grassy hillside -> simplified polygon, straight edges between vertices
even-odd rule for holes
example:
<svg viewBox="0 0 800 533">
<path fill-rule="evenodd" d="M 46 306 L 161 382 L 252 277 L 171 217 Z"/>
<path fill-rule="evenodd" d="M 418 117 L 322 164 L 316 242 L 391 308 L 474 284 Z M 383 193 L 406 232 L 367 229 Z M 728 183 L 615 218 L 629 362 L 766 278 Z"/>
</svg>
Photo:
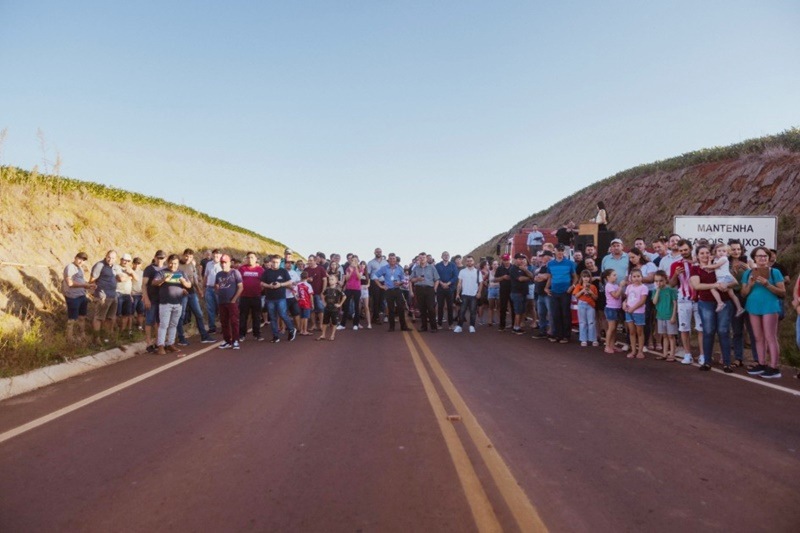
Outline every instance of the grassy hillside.
<svg viewBox="0 0 800 533">
<path fill-rule="evenodd" d="M 174 204 L 160 199 L 88 182 L 40 174 L 11 167 L 0 167 L 0 376 L 10 375 L 81 353 L 84 349 L 67 347 L 61 340 L 64 321 L 64 300 L 59 290 L 62 269 L 79 250 L 89 254 L 88 267 L 100 260 L 108 249 L 141 257 L 147 265 L 156 248 L 178 253 L 188 246 L 199 251 L 216 247 L 238 256 L 251 249 L 260 255 L 283 252 L 284 244 L 182 205 Z"/>
<path fill-rule="evenodd" d="M 650 241 L 658 235 L 672 233 L 674 215 L 770 215 L 778 217 L 778 249 L 781 263 L 787 267 L 793 279 L 800 273 L 800 128 L 793 128 L 779 134 L 750 140 L 729 146 L 704 149 L 668 159 L 634 167 L 599 181 L 567 197 L 548 208 L 530 215 L 505 232 L 491 238 L 476 248 L 472 255 L 494 255 L 497 244 L 504 244 L 510 236 L 536 222 L 541 227 L 558 227 L 567 220 L 583 221 L 595 216 L 597 200 L 605 201 L 610 217 L 610 228 L 628 244 L 640 236 Z M 787 360 L 800 367 L 800 354 L 795 347 L 793 329 L 794 315 L 792 310 L 782 324 L 782 351 Z"/>
</svg>

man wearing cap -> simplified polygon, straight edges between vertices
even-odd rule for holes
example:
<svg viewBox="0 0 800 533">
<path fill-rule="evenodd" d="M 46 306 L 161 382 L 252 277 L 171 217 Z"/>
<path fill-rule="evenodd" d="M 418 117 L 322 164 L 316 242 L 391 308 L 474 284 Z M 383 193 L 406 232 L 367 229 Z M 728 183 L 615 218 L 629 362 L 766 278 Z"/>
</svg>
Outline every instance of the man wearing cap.
<svg viewBox="0 0 800 533">
<path fill-rule="evenodd" d="M 157 348 L 153 334 L 153 327 L 159 322 L 159 287 L 154 284 L 165 264 L 166 258 L 166 253 L 162 250 L 157 250 L 151 263 L 144 271 L 142 275 L 142 280 L 143 290 L 142 295 L 145 311 L 145 338 L 147 346 L 147 350 L 152 353 L 156 352 Z"/>
<path fill-rule="evenodd" d="M 222 270 L 220 262 L 222 254 L 218 248 L 212 251 L 212 260 L 206 263 L 203 273 L 205 282 L 205 303 L 209 322 L 208 333 L 212 334 L 216 332 L 216 322 L 218 306 L 217 292 L 215 290 L 216 278 L 216 274 Z"/>
<path fill-rule="evenodd" d="M 116 263 L 117 251 L 109 250 L 102 261 L 95 264 L 91 270 L 90 282 L 95 284 L 93 308 L 93 317 L 92 324 L 95 341 L 100 342 L 101 325 L 106 324 L 106 333 L 109 337 L 114 331 L 114 322 L 116 318 L 117 302 L 117 286 L 123 274 Z M 110 339 L 106 338 L 106 342 Z"/>
<path fill-rule="evenodd" d="M 85 252 L 78 252 L 72 262 L 65 266 L 63 273 L 62 290 L 66 300 L 67 310 L 66 339 L 70 344 L 76 340 L 75 333 L 76 325 L 81 338 L 85 333 L 85 323 L 88 307 L 88 299 L 86 295 L 86 289 L 93 290 L 96 285 L 86 282 L 82 265 L 89 258 Z"/>
<path fill-rule="evenodd" d="M 514 313 L 513 320 L 513 327 L 512 332 L 518 335 L 523 334 L 522 325 L 522 320 L 525 312 L 526 300 L 529 290 L 529 286 L 533 279 L 532 273 L 526 267 L 527 256 L 522 253 L 518 253 L 514 256 L 515 264 L 509 267 L 509 274 L 511 286 L 510 293 L 510 297 L 512 308 Z"/>
<path fill-rule="evenodd" d="M 218 348 L 223 349 L 231 348 L 237 351 L 240 347 L 237 336 L 239 332 L 239 316 L 238 301 L 243 291 L 243 283 L 241 273 L 237 270 L 231 268 L 231 257 L 226 254 L 220 257 L 220 270 L 215 277 L 215 289 L 217 297 L 221 327 L 224 341 Z"/>
<path fill-rule="evenodd" d="M 142 274 L 136 271 L 132 268 L 132 256 L 126 252 L 120 260 L 119 271 L 119 282 L 117 288 L 118 297 L 117 316 L 120 317 L 120 332 L 127 332 L 129 337 L 132 336 L 133 308 L 133 302 L 132 293 L 134 277 Z"/>
<path fill-rule="evenodd" d="M 545 293 L 551 297 L 551 301 L 553 328 L 553 336 L 549 339 L 553 342 L 568 343 L 571 336 L 572 321 L 571 316 L 571 305 L 572 291 L 577 280 L 576 264 L 565 256 L 566 247 L 559 243 L 556 247 L 555 258 L 549 262 L 548 267 L 550 276 L 545 287 Z"/>
<path fill-rule="evenodd" d="M 551 276 L 548 265 L 550 261 L 554 256 L 553 252 L 548 250 L 544 250 L 539 257 L 540 265 L 535 273 L 534 277 L 536 300 L 536 306 L 538 321 L 538 331 L 532 335 L 533 338 L 542 339 L 552 336 L 552 329 L 551 324 L 552 318 L 552 307 L 550 295 L 545 292 L 547 283 Z"/>
<path fill-rule="evenodd" d="M 450 262 L 450 254 L 445 250 L 441 255 L 442 261 L 436 264 L 436 269 L 439 276 L 439 284 L 436 291 L 437 307 L 437 323 L 439 328 L 443 328 L 443 312 L 446 305 L 447 311 L 448 328 L 453 329 L 455 320 L 453 305 L 453 301 L 458 281 L 458 269 L 454 262 Z"/>
<path fill-rule="evenodd" d="M 272 268 L 264 271 L 261 280 L 261 286 L 266 289 L 266 302 L 269 315 L 273 338 L 271 342 L 276 343 L 280 342 L 279 322 L 278 317 L 285 323 L 288 331 L 288 341 L 291 342 L 296 338 L 297 332 L 294 322 L 288 313 L 286 295 L 286 290 L 292 288 L 292 280 L 287 270 L 280 267 L 281 256 L 274 256 L 271 261 Z"/>
<path fill-rule="evenodd" d="M 511 299 L 511 289 L 512 285 L 510 273 L 511 263 L 511 258 L 510 254 L 503 254 L 501 257 L 501 263 L 494 272 L 494 281 L 499 284 L 499 331 L 505 331 L 507 323 L 507 316 Z M 511 308 L 511 323 L 513 327 L 516 315 L 512 306 Z"/>
<path fill-rule="evenodd" d="M 179 270 L 187 280 L 191 283 L 191 287 L 186 290 L 181 302 L 181 316 L 177 326 L 178 344 L 186 346 L 188 342 L 185 337 L 184 326 L 187 312 L 194 316 L 198 331 L 201 334 L 201 343 L 211 343 L 215 342 L 206 330 L 198 296 L 198 288 L 203 286 L 200 282 L 200 275 L 194 257 L 194 252 L 191 248 L 186 248 L 183 253 L 179 263 Z"/>
<path fill-rule="evenodd" d="M 623 249 L 623 243 L 621 239 L 616 238 L 611 241 L 611 252 L 603 258 L 601 265 L 602 270 L 612 269 L 617 273 L 618 283 L 623 284 L 627 277 L 628 271 L 629 260 Z"/>
<path fill-rule="evenodd" d="M 421 331 L 428 331 L 429 325 L 431 332 L 437 332 L 437 325 L 434 308 L 436 290 L 438 287 L 440 278 L 435 266 L 428 264 L 426 253 L 420 253 L 417 262 L 411 269 L 411 277 L 410 281 L 414 284 L 414 294 L 417 306 L 420 311 Z"/>
</svg>

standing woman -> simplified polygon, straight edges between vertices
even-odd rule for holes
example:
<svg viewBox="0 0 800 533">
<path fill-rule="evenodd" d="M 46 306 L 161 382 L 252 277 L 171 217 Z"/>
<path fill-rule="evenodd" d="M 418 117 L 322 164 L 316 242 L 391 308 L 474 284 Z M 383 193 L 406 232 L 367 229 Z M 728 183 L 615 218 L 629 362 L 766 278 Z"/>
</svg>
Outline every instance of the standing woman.
<svg viewBox="0 0 800 533">
<path fill-rule="evenodd" d="M 477 301 L 477 321 L 478 325 L 484 325 L 484 314 L 489 305 L 487 294 L 490 270 L 489 264 L 487 260 L 481 260 L 479 264 L 479 269 L 481 273 L 482 280 L 480 286 L 480 297 Z"/>
<path fill-rule="evenodd" d="M 496 323 L 495 318 L 496 314 L 499 315 L 499 307 L 498 303 L 499 301 L 500 283 L 495 281 L 495 272 L 499 265 L 498 261 L 494 260 L 492 263 L 488 274 L 488 287 L 487 296 L 489 307 L 489 320 L 488 325 L 492 326 Z"/>
<path fill-rule="evenodd" d="M 778 326 L 781 309 L 781 300 L 786 294 L 784 279 L 778 270 L 769 266 L 770 251 L 766 247 L 758 246 L 751 252 L 751 256 L 755 263 L 755 267 L 742 275 L 742 293 L 746 298 L 746 309 L 750 316 L 750 320 L 753 327 L 758 354 L 758 364 L 748 368 L 748 374 L 759 375 L 764 378 L 781 378 L 779 363 L 780 347 L 778 337 Z M 766 353 L 768 349 L 770 354 L 771 366 L 766 365 Z M 722 353 L 729 353 L 724 347 Z M 705 332 L 706 325 L 704 321 L 703 326 Z"/>
<path fill-rule="evenodd" d="M 371 329 L 372 327 L 370 305 L 369 306 L 370 279 L 366 270 L 367 266 L 366 262 L 362 261 L 359 264 L 361 272 L 360 278 L 361 292 L 361 304 L 363 307 L 364 316 L 366 317 L 367 329 Z"/>
<path fill-rule="evenodd" d="M 598 211 L 594 220 L 598 225 L 598 231 L 607 231 L 608 223 L 608 216 L 605 205 L 603 201 L 597 201 L 597 207 Z"/>
<path fill-rule="evenodd" d="M 747 312 L 737 317 L 735 313 L 732 322 L 732 347 L 734 358 L 733 367 L 744 367 L 744 330 L 747 329 L 750 340 L 752 357 L 753 361 L 758 361 L 758 355 L 754 340 L 754 334 L 752 325 Z M 730 254 L 729 264 L 731 272 L 738 283 L 733 289 L 742 305 L 746 309 L 746 299 L 741 293 L 743 274 L 749 270 L 749 261 L 746 255 L 746 250 L 740 240 L 731 239 L 728 243 Z"/>
<path fill-rule="evenodd" d="M 702 335 L 703 352 L 705 356 L 704 364 L 700 366 L 700 370 L 707 371 L 711 369 L 711 365 L 715 333 L 718 337 L 723 359 L 723 369 L 727 374 L 732 372 L 730 357 L 730 328 L 733 315 L 733 303 L 725 290 L 721 290 L 724 285 L 717 283 L 715 273 L 702 268 L 711 264 L 711 248 L 704 244 L 697 247 L 696 253 L 698 264 L 691 266 L 690 285 L 697 291 L 698 307 L 701 317 L 703 330 Z M 723 308 L 717 313 L 717 303 L 710 289 L 718 289 L 722 300 Z"/>
<path fill-rule="evenodd" d="M 358 330 L 360 321 L 360 302 L 362 291 L 362 278 L 365 274 L 365 270 L 360 267 L 357 256 L 353 256 L 350 261 L 345 271 L 344 279 L 342 282 L 346 299 L 343 305 L 344 314 L 341 324 L 337 329 L 345 329 L 348 320 L 351 316 L 351 308 L 353 319 L 353 330 Z"/>
<path fill-rule="evenodd" d="M 592 284 L 597 288 L 598 292 L 597 298 L 595 304 L 595 309 L 596 315 L 595 320 L 597 336 L 598 341 L 605 339 L 605 329 L 607 326 L 605 318 L 605 310 L 606 298 L 604 288 L 601 284 L 601 271 L 597 266 L 593 258 L 590 257 L 585 259 L 584 263 L 585 267 L 584 269 L 590 273 Z"/>
</svg>

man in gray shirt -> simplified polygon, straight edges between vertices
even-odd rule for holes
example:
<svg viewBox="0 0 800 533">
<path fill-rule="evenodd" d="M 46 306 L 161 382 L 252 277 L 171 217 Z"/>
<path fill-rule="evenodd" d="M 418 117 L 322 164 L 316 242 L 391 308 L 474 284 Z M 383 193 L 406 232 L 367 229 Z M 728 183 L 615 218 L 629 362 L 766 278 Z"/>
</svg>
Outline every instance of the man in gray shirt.
<svg viewBox="0 0 800 533">
<path fill-rule="evenodd" d="M 421 326 L 420 331 L 429 331 L 428 324 L 432 333 L 437 331 L 437 326 L 434 309 L 435 307 L 435 296 L 440 280 L 438 272 L 434 265 L 429 263 L 427 259 L 427 254 L 423 252 L 419 254 L 416 264 L 412 267 L 410 280 L 413 284 L 415 298 L 417 306 L 420 311 Z"/>
<path fill-rule="evenodd" d="M 371 283 L 369 287 L 369 292 L 370 302 L 372 307 L 371 312 L 371 319 L 373 325 L 380 323 L 380 317 L 384 307 L 384 301 L 385 291 L 376 283 Z M 389 264 L 387 260 L 383 258 L 382 249 L 379 247 L 374 250 L 375 258 L 367 263 L 367 274 L 369 279 L 373 279 L 373 274 L 381 268 Z"/>
</svg>

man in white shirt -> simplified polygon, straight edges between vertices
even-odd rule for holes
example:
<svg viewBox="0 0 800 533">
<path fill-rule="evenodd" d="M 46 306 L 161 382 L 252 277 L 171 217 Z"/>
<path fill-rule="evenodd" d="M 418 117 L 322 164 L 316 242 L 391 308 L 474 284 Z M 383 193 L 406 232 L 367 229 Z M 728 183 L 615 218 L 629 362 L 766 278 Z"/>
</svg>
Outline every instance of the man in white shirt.
<svg viewBox="0 0 800 533">
<path fill-rule="evenodd" d="M 481 282 L 483 281 L 483 277 L 480 271 L 474 267 L 474 259 L 470 254 L 464 258 L 465 266 L 459 273 L 458 278 L 458 283 L 456 291 L 456 300 L 461 300 L 457 327 L 453 331 L 460 334 L 464 322 L 466 311 L 469 310 L 470 316 L 470 322 L 469 333 L 475 333 L 475 326 L 477 305 L 477 301 L 480 296 Z"/>
</svg>

